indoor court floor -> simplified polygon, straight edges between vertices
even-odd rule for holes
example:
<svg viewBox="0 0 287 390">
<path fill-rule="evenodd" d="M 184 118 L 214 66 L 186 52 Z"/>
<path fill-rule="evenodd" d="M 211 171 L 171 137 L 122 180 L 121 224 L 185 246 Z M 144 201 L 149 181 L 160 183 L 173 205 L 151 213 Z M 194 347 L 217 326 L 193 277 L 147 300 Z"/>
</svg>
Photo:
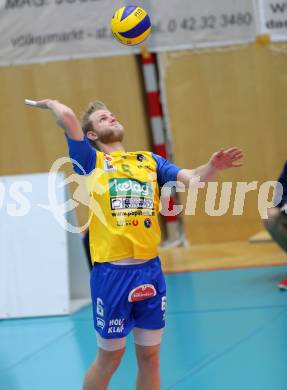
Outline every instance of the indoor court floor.
<svg viewBox="0 0 287 390">
<path fill-rule="evenodd" d="M 243 390 L 281 390 L 287 387 L 287 292 L 280 292 L 276 286 L 277 282 L 287 276 L 286 264 L 273 266 L 258 266 L 249 268 L 169 273 L 166 277 L 168 293 L 167 324 L 161 350 L 162 390 Z M 93 329 L 91 305 L 70 316 L 2 321 L 0 325 L 0 390 L 81 390 L 85 372 L 93 360 L 96 352 L 96 342 Z M 136 367 L 132 336 L 127 341 L 127 350 L 120 367 L 111 382 L 108 390 L 135 390 Z"/>
</svg>

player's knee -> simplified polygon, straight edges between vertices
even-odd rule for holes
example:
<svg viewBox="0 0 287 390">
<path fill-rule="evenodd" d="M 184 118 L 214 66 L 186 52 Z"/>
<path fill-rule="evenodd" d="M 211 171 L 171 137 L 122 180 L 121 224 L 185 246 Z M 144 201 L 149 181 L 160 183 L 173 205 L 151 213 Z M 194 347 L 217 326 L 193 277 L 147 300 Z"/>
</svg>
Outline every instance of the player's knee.
<svg viewBox="0 0 287 390">
<path fill-rule="evenodd" d="M 159 367 L 159 351 L 152 348 L 146 348 L 142 350 L 138 355 L 139 366 L 142 367 L 152 370 L 160 368 Z"/>
<path fill-rule="evenodd" d="M 125 349 L 119 349 L 121 350 L 111 351 L 113 352 L 108 352 L 109 356 L 109 364 L 112 370 L 116 370 L 120 364 L 120 363 L 125 351 Z"/>
<path fill-rule="evenodd" d="M 118 367 L 125 352 L 125 348 L 121 349 L 112 351 L 107 351 L 101 350 L 100 355 L 99 353 L 98 361 L 102 370 L 108 372 L 114 372 Z"/>
</svg>

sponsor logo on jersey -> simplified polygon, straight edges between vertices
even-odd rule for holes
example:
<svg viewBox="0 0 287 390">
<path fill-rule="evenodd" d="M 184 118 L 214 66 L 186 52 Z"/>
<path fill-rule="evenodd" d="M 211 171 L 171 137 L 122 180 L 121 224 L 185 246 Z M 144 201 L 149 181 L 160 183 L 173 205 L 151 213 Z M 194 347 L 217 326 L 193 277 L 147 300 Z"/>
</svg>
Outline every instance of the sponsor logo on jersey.
<svg viewBox="0 0 287 390">
<path fill-rule="evenodd" d="M 111 208 L 112 210 L 131 209 L 152 209 L 154 208 L 154 204 L 152 199 L 139 197 L 113 197 L 115 198 L 111 198 Z"/>
<path fill-rule="evenodd" d="M 137 160 L 141 162 L 145 160 L 147 158 L 142 154 L 137 154 Z"/>
<path fill-rule="evenodd" d="M 112 198 L 111 201 L 111 207 L 113 210 L 122 209 L 123 207 L 123 198 Z"/>
<path fill-rule="evenodd" d="M 110 193 L 111 197 L 118 196 L 123 196 L 123 195 L 127 196 L 148 197 L 152 197 L 153 194 L 152 187 L 151 183 L 147 183 L 136 180 L 129 179 L 123 178 L 114 178 L 109 181 L 109 183 Z"/>
<path fill-rule="evenodd" d="M 150 218 L 146 218 L 144 221 L 144 225 L 146 228 L 150 228 L 152 224 L 151 219 Z"/>
<path fill-rule="evenodd" d="M 117 222 L 117 226 L 119 227 L 123 227 L 130 226 L 137 227 L 139 225 L 139 221 L 137 220 L 131 220 L 133 221 L 127 220 L 118 220 Z"/>
<path fill-rule="evenodd" d="M 156 291 L 155 287 L 151 284 L 144 284 L 137 287 L 130 291 L 128 298 L 128 301 L 131 302 L 135 302 L 140 301 L 154 297 L 157 294 Z"/>
<path fill-rule="evenodd" d="M 115 217 L 128 217 L 135 216 L 133 217 L 144 216 L 154 216 L 156 215 L 155 211 L 149 210 L 144 210 L 126 211 L 124 210 L 123 212 L 122 210 L 120 211 L 112 212 L 112 216 Z"/>
<path fill-rule="evenodd" d="M 113 166 L 112 161 L 112 157 L 106 154 L 104 156 L 104 171 L 107 172 L 112 172 L 116 171 L 116 167 Z"/>
</svg>

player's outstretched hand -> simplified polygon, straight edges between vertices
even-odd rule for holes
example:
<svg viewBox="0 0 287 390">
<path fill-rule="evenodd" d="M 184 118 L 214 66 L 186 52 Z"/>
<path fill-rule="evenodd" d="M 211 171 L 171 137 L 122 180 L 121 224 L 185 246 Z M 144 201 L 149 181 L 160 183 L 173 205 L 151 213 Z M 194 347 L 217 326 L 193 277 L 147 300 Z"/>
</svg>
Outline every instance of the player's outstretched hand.
<svg viewBox="0 0 287 390">
<path fill-rule="evenodd" d="M 65 130 L 69 137 L 75 140 L 83 140 L 84 136 L 81 126 L 76 116 L 72 110 L 67 106 L 63 104 L 56 100 L 49 99 L 45 99 L 37 101 L 25 99 L 25 104 L 35 107 L 43 109 L 47 109 L 51 111 L 55 119 L 58 126 Z"/>
<path fill-rule="evenodd" d="M 45 99 L 38 101 L 31 100 L 29 99 L 25 99 L 25 104 L 28 105 L 35 107 L 41 108 L 44 109 L 50 109 L 51 107 L 52 100 L 50 99 Z"/>
<path fill-rule="evenodd" d="M 218 170 L 223 170 L 225 169 L 238 167 L 242 166 L 242 162 L 238 161 L 242 159 L 243 155 L 242 150 L 236 147 L 234 147 L 224 150 L 223 148 L 219 150 L 219 151 L 213 154 L 210 160 L 211 164 Z"/>
</svg>

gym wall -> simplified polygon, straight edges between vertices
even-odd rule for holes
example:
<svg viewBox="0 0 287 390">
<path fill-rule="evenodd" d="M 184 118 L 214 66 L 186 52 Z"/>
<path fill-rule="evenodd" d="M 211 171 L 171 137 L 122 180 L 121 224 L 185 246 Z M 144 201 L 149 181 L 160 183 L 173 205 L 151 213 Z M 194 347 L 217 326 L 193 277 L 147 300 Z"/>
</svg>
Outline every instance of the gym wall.
<svg viewBox="0 0 287 390">
<path fill-rule="evenodd" d="M 221 180 L 234 182 L 230 207 L 226 215 L 219 217 L 209 217 L 204 210 L 205 190 L 200 190 L 195 216 L 182 216 L 187 239 L 193 243 L 245 240 L 263 228 L 257 207 L 258 191 L 247 193 L 243 216 L 232 216 L 236 181 L 258 181 L 259 185 L 266 180 L 276 180 L 286 158 L 284 138 L 287 128 L 287 118 L 285 106 L 287 96 L 286 55 L 274 53 L 268 47 L 246 46 L 219 51 L 161 53 L 161 61 L 167 98 L 169 118 L 173 142 L 174 160 L 181 167 L 192 168 L 205 163 L 213 152 L 222 147 L 238 146 L 245 151 L 244 167 L 221 174 Z M 59 62 L 0 68 L 0 83 L 1 87 L 0 104 L 1 109 L 0 126 L 0 175 L 7 175 L 48 171 L 55 159 L 67 155 L 66 143 L 61 130 L 55 124 L 51 114 L 24 105 L 24 99 L 54 98 L 72 107 L 78 115 L 84 110 L 89 102 L 95 99 L 103 100 L 126 127 L 125 146 L 127 150 L 150 149 L 150 139 L 141 72 L 137 59 L 132 56 Z M 86 209 L 79 208 L 80 223 L 86 216 Z M 70 167 L 65 167 L 66 172 L 71 173 Z"/>
<path fill-rule="evenodd" d="M 198 202 L 195 216 L 182 216 L 187 238 L 192 243 L 218 242 L 244 240 L 264 229 L 258 210 L 258 190 L 247 193 L 243 216 L 232 216 L 237 181 L 247 182 L 258 181 L 258 187 L 267 180 L 277 180 L 287 156 L 284 139 L 287 132 L 287 113 L 286 109 L 287 93 L 287 74 L 286 70 L 287 58 L 284 53 L 276 53 L 269 48 L 255 45 L 196 53 L 191 51 L 163 54 L 160 59 L 164 77 L 175 161 L 179 166 L 192 168 L 204 164 L 215 150 L 225 147 L 236 146 L 243 149 L 245 155 L 243 167 L 226 171 L 219 176 L 222 180 L 234 182 L 229 210 L 224 216 L 216 217 L 208 216 L 205 211 L 205 198 L 206 190 L 199 190 Z M 279 49 L 279 45 L 273 47 Z"/>
</svg>

